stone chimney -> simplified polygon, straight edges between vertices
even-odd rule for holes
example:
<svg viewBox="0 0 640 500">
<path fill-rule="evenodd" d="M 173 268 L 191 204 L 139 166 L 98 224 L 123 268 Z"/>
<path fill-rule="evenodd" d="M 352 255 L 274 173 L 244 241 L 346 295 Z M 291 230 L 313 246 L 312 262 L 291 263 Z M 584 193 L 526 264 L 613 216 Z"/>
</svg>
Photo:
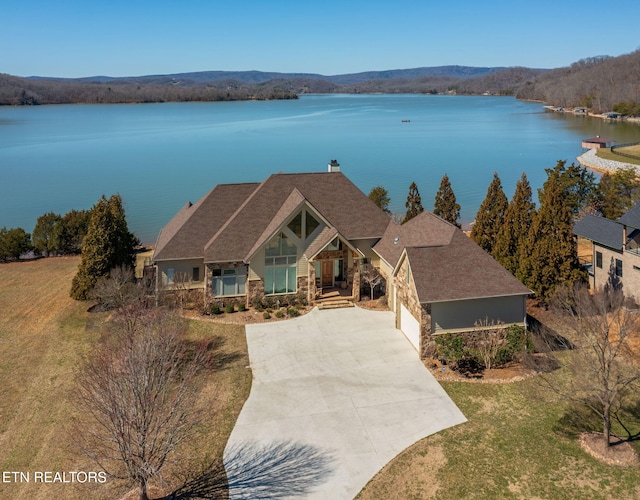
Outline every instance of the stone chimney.
<svg viewBox="0 0 640 500">
<path fill-rule="evenodd" d="M 328 172 L 340 172 L 340 164 L 334 159 L 332 159 L 328 165 Z"/>
</svg>

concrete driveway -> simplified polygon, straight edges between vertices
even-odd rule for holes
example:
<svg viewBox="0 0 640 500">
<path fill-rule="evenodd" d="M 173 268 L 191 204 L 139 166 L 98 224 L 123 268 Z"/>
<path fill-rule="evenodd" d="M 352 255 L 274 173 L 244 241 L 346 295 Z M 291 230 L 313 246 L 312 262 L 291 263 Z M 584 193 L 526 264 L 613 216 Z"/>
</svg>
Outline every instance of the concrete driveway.
<svg viewBox="0 0 640 500">
<path fill-rule="evenodd" d="M 241 412 L 226 448 L 224 459 L 232 498 L 286 498 L 351 499 L 387 463 L 414 442 L 446 428 L 467 420 L 420 361 L 414 347 L 395 326 L 392 312 L 367 311 L 356 307 L 351 309 L 315 310 L 302 317 L 286 321 L 246 326 L 250 360 L 254 379 L 250 395 Z"/>
</svg>

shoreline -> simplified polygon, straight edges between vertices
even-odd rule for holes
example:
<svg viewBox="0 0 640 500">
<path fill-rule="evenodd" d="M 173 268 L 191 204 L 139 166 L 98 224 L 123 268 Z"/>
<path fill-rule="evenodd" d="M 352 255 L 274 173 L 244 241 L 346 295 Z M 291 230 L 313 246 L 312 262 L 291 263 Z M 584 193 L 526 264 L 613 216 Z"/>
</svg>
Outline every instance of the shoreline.
<svg viewBox="0 0 640 500">
<path fill-rule="evenodd" d="M 576 158 L 577 161 L 583 166 L 589 169 L 602 174 L 607 173 L 612 173 L 621 168 L 633 167 L 640 175 L 640 167 L 631 163 L 621 162 L 601 158 L 596 155 L 596 149 L 591 149 Z"/>
</svg>

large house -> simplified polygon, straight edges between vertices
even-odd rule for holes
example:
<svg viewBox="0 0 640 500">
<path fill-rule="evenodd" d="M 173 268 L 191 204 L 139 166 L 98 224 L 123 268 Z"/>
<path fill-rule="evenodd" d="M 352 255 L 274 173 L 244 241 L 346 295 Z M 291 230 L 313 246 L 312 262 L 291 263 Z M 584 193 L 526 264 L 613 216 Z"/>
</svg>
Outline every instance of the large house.
<svg viewBox="0 0 640 500">
<path fill-rule="evenodd" d="M 622 286 L 624 294 L 640 303 L 640 202 L 626 212 L 616 221 L 588 214 L 574 224 L 574 234 L 592 242 L 592 256 L 589 268 L 589 276 L 590 286 L 594 289 L 612 281 Z"/>
<path fill-rule="evenodd" d="M 194 204 L 187 203 L 160 232 L 153 257 L 158 293 L 176 286 L 177 280 L 194 288 L 200 288 L 222 301 L 254 304 L 269 297 L 278 298 L 293 296 L 313 304 L 331 290 L 337 290 L 355 300 L 359 299 L 361 272 L 372 266 L 385 278 L 389 308 L 396 314 L 396 323 L 423 356 L 433 350 L 433 334 L 473 330 L 477 322 L 487 319 L 505 324 L 525 324 L 525 297 L 531 292 L 457 228 L 427 211 L 403 225 L 399 225 L 380 209 L 341 172 L 336 162 L 331 162 L 328 172 L 272 175 L 261 183 L 224 184 L 217 186 Z"/>
</svg>

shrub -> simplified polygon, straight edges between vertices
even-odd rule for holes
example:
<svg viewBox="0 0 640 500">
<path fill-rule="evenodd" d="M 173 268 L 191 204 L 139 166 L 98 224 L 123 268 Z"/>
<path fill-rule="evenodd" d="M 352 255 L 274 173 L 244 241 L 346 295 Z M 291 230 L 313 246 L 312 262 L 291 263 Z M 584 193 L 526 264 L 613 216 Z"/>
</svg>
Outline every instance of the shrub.
<svg viewBox="0 0 640 500">
<path fill-rule="evenodd" d="M 301 314 L 300 313 L 297 307 L 291 307 L 287 309 L 287 312 L 288 316 L 293 317 L 297 317 Z"/>
<path fill-rule="evenodd" d="M 531 352 L 533 349 L 532 338 L 524 327 L 517 325 L 511 325 L 506 329 L 505 336 L 506 341 L 503 345 L 497 357 L 497 364 L 504 364 L 510 362 L 518 355 L 527 352 Z"/>
<path fill-rule="evenodd" d="M 263 319 L 267 320 L 272 318 L 270 313 L 265 311 L 263 314 Z"/>
<path fill-rule="evenodd" d="M 302 306 L 304 306 L 308 305 L 307 295 L 306 293 L 302 291 L 298 291 L 295 299 L 296 303 Z"/>
<path fill-rule="evenodd" d="M 221 312 L 219 304 L 216 303 L 211 305 L 211 311 L 210 309 L 211 314 L 216 315 L 220 314 Z"/>
<path fill-rule="evenodd" d="M 264 296 L 262 300 L 262 304 L 267 310 L 268 312 L 270 308 L 271 310 L 276 307 L 276 301 L 277 299 L 271 296 Z"/>
<path fill-rule="evenodd" d="M 283 318 L 284 316 L 284 312 L 282 310 L 278 310 L 275 314 L 276 317 L 279 318 Z"/>
<path fill-rule="evenodd" d="M 456 365 L 468 356 L 468 350 L 466 346 L 466 340 L 463 335 L 446 334 L 435 337 L 436 351 L 438 358 L 452 364 Z"/>
<path fill-rule="evenodd" d="M 261 297 L 256 296 L 252 297 L 250 301 L 250 305 L 258 311 L 260 311 L 260 312 L 264 310 L 264 306 L 262 297 Z"/>
<path fill-rule="evenodd" d="M 242 303 L 238 304 L 238 311 L 240 312 L 244 312 L 246 310 L 246 306 L 245 303 Z"/>
<path fill-rule="evenodd" d="M 228 303 L 225 307 L 225 313 L 230 314 L 234 312 L 235 310 L 234 304 L 232 303 Z"/>
</svg>

